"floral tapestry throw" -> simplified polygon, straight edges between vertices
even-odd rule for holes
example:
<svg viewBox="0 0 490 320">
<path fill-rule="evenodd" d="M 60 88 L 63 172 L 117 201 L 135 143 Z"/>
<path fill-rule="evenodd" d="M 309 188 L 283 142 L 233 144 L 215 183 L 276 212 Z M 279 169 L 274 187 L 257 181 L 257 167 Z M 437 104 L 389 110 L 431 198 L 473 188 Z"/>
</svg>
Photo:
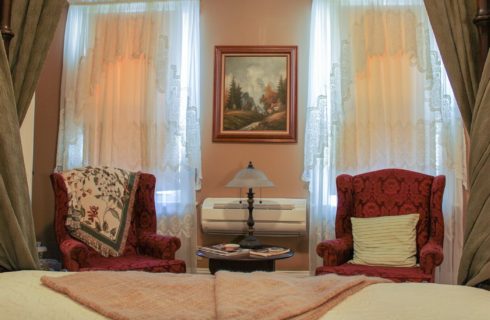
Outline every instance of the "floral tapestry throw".
<svg viewBox="0 0 490 320">
<path fill-rule="evenodd" d="M 124 250 L 131 219 L 138 182 L 139 174 L 115 168 L 101 167 L 86 167 L 62 172 L 69 198 L 66 226 L 72 236 L 82 241 L 104 256 L 119 256 Z"/>
</svg>

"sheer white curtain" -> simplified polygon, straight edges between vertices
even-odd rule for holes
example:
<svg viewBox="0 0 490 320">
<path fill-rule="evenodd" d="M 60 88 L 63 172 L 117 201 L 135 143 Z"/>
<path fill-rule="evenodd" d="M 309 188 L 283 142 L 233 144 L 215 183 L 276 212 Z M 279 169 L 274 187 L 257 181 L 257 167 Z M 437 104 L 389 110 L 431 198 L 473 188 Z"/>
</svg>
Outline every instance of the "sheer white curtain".
<svg viewBox="0 0 490 320">
<path fill-rule="evenodd" d="M 195 270 L 196 225 L 195 189 L 200 187 L 200 162 L 199 95 L 199 0 L 174 1 L 139 1 L 134 3 L 113 1 L 72 1 L 69 9 L 65 37 L 59 136 L 58 140 L 57 169 L 62 170 L 89 165 L 105 165 L 153 173 L 157 177 L 156 200 L 158 220 L 158 231 L 163 234 L 177 236 L 182 240 L 182 246 L 176 256 L 185 260 L 189 271 Z"/>
<path fill-rule="evenodd" d="M 324 239 L 334 237 L 336 196 L 335 177 L 342 173 L 356 174 L 383 168 L 398 167 L 434 175 L 444 174 L 447 179 L 443 207 L 445 221 L 444 262 L 437 272 L 436 278 L 439 282 L 455 283 L 462 247 L 462 206 L 463 188 L 466 179 L 465 148 L 462 123 L 430 27 L 422 0 L 313 0 L 310 45 L 310 73 L 306 130 L 304 179 L 310 183 L 310 270 L 323 263 L 315 254 L 316 244 Z"/>
</svg>

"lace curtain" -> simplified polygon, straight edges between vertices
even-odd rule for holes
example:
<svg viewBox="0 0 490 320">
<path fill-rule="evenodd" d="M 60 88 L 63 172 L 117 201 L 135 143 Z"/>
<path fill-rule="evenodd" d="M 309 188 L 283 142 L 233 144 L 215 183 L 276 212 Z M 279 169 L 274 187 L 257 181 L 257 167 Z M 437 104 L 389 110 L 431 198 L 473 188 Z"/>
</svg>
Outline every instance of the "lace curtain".
<svg viewBox="0 0 490 320">
<path fill-rule="evenodd" d="M 462 215 L 463 189 L 466 179 L 464 134 L 461 119 L 453 97 L 427 17 L 422 0 L 313 0 L 310 36 L 310 73 L 306 130 L 304 179 L 309 182 L 310 198 L 310 266 L 312 270 L 323 262 L 315 254 L 316 244 L 324 239 L 334 237 L 336 202 L 335 177 L 341 173 L 356 174 L 383 168 L 397 167 L 435 175 L 444 174 L 447 179 L 443 207 L 445 221 L 444 262 L 437 271 L 436 280 L 445 283 L 455 283 L 462 247 Z"/>
<path fill-rule="evenodd" d="M 157 177 L 156 200 L 159 233 L 180 237 L 182 246 L 177 253 L 177 257 L 185 260 L 189 271 L 195 270 L 196 225 L 195 189 L 200 187 L 200 177 L 199 80 L 199 0 L 185 0 L 181 1 L 152 1 L 135 3 L 98 1 L 73 1 L 69 9 L 65 37 L 59 136 L 58 140 L 57 169 L 62 170 L 89 165 L 104 165 L 153 173 Z"/>
</svg>

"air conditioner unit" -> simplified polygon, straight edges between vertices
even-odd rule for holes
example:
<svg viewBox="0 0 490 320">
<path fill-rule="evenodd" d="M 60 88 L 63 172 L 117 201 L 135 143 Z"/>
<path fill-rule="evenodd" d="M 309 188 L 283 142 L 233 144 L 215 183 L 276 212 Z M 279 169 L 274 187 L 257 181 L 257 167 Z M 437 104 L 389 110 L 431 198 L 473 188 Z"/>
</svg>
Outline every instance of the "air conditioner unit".
<svg viewBox="0 0 490 320">
<path fill-rule="evenodd" d="M 255 235 L 286 236 L 298 236 L 306 234 L 306 199 L 268 198 L 254 198 L 254 205 L 253 216 L 255 223 Z M 228 234 L 232 235 L 243 234 L 247 233 L 248 206 L 247 199 L 231 198 L 206 198 L 203 203 L 201 211 L 201 224 L 204 233 L 215 234 Z"/>
</svg>

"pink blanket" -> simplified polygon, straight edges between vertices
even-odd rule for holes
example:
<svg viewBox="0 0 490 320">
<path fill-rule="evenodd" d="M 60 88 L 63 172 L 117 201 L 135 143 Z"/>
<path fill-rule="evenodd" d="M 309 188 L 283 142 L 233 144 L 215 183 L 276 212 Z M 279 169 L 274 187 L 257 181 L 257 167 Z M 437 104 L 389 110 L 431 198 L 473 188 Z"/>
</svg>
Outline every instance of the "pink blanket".
<svg viewBox="0 0 490 320">
<path fill-rule="evenodd" d="M 328 275 L 313 277 L 295 277 L 276 273 L 256 272 L 247 274 L 223 271 L 217 272 L 215 276 L 205 275 L 151 273 L 132 271 L 125 272 L 96 271 L 71 274 L 63 277 L 51 277 L 45 276 L 41 278 L 43 284 L 70 297 L 74 300 L 112 319 L 265 319 L 317 319 L 350 295 L 373 283 L 389 281 L 381 279 L 361 276 L 347 277 Z"/>
</svg>

